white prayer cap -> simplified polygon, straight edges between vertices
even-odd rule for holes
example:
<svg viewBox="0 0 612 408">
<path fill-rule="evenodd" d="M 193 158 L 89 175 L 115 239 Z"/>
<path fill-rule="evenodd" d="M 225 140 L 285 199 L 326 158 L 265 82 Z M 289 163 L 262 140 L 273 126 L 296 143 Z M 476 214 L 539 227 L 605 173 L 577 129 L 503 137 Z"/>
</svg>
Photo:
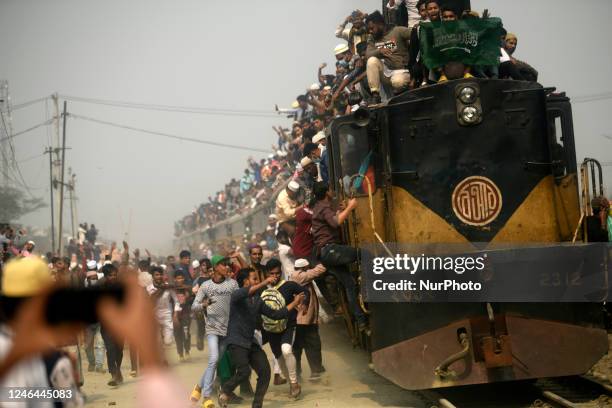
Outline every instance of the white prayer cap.
<svg viewBox="0 0 612 408">
<path fill-rule="evenodd" d="M 324 131 L 319 131 L 312 139 L 312 143 L 318 143 L 322 140 L 325 139 L 325 135 Z"/>
<path fill-rule="evenodd" d="M 337 55 L 342 54 L 348 51 L 349 49 L 348 44 L 344 43 L 341 43 L 337 45 L 334 50 L 334 54 Z"/>
<path fill-rule="evenodd" d="M 298 192 L 300 187 L 299 183 L 296 183 L 298 182 L 292 180 L 292 181 L 289 182 L 288 187 L 290 191 L 294 192 Z"/>
<path fill-rule="evenodd" d="M 297 259 L 294 264 L 294 267 L 297 268 L 303 268 L 309 266 L 309 262 L 305 259 L 301 258 L 303 259 Z"/>
<path fill-rule="evenodd" d="M 303 157 L 300 162 L 300 164 L 303 169 L 310 164 L 314 163 L 313 162 L 309 157 Z"/>
</svg>

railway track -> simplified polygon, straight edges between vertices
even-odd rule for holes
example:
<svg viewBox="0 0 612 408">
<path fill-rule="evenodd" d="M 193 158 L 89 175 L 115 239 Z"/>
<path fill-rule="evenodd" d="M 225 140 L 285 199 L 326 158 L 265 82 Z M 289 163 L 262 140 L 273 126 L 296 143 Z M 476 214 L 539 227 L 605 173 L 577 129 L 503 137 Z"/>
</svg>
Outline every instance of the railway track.
<svg viewBox="0 0 612 408">
<path fill-rule="evenodd" d="M 546 379 L 530 382 L 513 382 L 460 387 L 449 389 L 428 390 L 419 392 L 420 397 L 427 406 L 441 408 L 612 408 L 612 386 L 600 382 L 595 379 L 584 376 L 573 376 L 560 378 Z"/>
</svg>

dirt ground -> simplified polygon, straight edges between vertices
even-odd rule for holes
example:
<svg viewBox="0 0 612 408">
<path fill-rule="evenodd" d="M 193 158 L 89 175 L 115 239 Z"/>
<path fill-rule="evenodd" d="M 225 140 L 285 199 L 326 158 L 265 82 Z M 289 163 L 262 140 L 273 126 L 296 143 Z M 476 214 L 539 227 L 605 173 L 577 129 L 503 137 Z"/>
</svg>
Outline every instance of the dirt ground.
<svg viewBox="0 0 612 408">
<path fill-rule="evenodd" d="M 321 325 L 324 365 L 328 371 L 326 376 L 319 384 L 306 381 L 302 384 L 302 395 L 298 401 L 288 399 L 288 386 L 270 386 L 266 395 L 265 406 L 270 408 L 291 407 L 344 407 L 348 408 L 367 407 L 402 407 L 429 408 L 431 404 L 426 404 L 417 394 L 401 389 L 373 372 L 369 367 L 368 355 L 360 349 L 353 349 L 340 323 Z M 123 364 L 123 374 L 126 381 L 121 387 L 111 388 L 106 384 L 110 377 L 106 374 L 84 372 L 85 382 L 83 390 L 87 397 L 87 407 L 111 407 L 124 408 L 137 406 L 135 397 L 137 380 L 129 377 L 129 356 L 126 348 Z M 173 371 L 180 379 L 185 388 L 185 399 L 188 400 L 190 389 L 199 379 L 205 369 L 207 350 L 199 351 L 193 347 L 190 361 L 179 363 L 174 348 L 167 348 L 167 355 Z M 612 335 L 610 335 L 611 351 L 592 369 L 590 374 L 606 383 L 612 381 Z M 309 375 L 307 362 L 303 356 L 304 376 Z M 238 407 L 250 407 L 250 400 L 240 405 L 231 405 Z M 264 350 L 271 356 L 267 345 Z M 254 385 L 254 374 L 251 379 Z M 192 340 L 195 344 L 195 335 Z"/>
<path fill-rule="evenodd" d="M 302 385 L 302 395 L 298 401 L 288 399 L 288 385 L 276 386 L 271 384 L 265 399 L 265 406 L 270 408 L 291 407 L 402 407 L 429 408 L 419 397 L 394 385 L 376 374 L 368 366 L 368 356 L 363 350 L 353 349 L 343 328 L 338 324 L 321 325 L 321 332 L 323 347 L 323 361 L 328 373 L 320 383 L 311 383 L 306 380 Z M 136 407 L 135 391 L 137 379 L 129 378 L 129 356 L 126 348 L 122 370 L 125 380 L 124 384 L 116 388 L 109 387 L 106 383 L 110 378 L 110 374 L 90 373 L 85 371 L 85 383 L 83 390 L 87 397 L 87 407 Z M 178 363 L 176 352 L 172 347 L 166 350 L 172 368 L 185 387 L 185 397 L 187 401 L 191 389 L 203 373 L 207 360 L 207 350 L 199 351 L 193 347 L 189 362 Z M 309 376 L 307 360 L 303 357 L 304 376 Z M 234 406 L 250 406 L 250 399 L 243 404 Z M 269 347 L 263 347 L 270 357 Z M 191 339 L 195 344 L 195 334 Z M 252 378 L 253 386 L 255 378 L 253 374 Z M 85 370 L 88 364 L 84 362 Z"/>
</svg>

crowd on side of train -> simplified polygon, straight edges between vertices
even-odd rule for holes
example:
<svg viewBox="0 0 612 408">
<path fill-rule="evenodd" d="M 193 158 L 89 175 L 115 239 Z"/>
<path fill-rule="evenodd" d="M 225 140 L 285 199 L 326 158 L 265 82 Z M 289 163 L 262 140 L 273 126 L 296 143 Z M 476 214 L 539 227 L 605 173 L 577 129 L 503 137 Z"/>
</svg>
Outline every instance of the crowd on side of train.
<svg viewBox="0 0 612 408">
<path fill-rule="evenodd" d="M 387 13 L 393 17 L 396 25 L 388 25 L 380 10 L 368 14 L 356 9 L 336 28 L 335 36 L 345 41 L 336 46 L 333 52 L 336 60 L 333 72 L 326 72 L 327 64 L 323 63 L 318 68 L 315 82 L 297 97 L 290 108 L 275 108 L 280 113 L 294 120 L 291 128 L 273 127 L 278 139 L 269 156 L 258 161 L 250 157 L 241 179 L 234 178 L 205 202 L 195 207 L 192 213 L 175 222 L 175 236 L 205 229 L 220 221 L 248 211 L 269 200 L 290 179 L 298 179 L 304 171 L 300 162 L 307 156 L 319 167 L 319 179 L 326 181 L 324 130 L 335 117 L 349 114 L 361 106 L 378 103 L 404 91 L 456 79 L 474 77 L 537 81 L 538 72 L 527 63 L 515 57 L 519 37 L 506 31 L 500 41 L 499 64 L 491 66 L 467 66 L 457 60 L 437 69 L 428 70 L 423 61 L 420 38 L 420 23 L 435 21 L 449 22 L 464 19 L 489 18 L 488 13 L 481 15 L 475 11 L 459 12 L 446 6 L 439 0 L 389 0 Z M 320 156 L 313 144 L 319 147 Z"/>
</svg>

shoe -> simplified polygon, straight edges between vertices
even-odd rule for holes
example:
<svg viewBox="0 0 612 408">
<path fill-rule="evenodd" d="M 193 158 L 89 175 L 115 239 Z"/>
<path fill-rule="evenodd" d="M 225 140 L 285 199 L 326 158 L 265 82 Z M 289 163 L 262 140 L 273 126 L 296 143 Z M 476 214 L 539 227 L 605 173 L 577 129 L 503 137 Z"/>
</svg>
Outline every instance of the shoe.
<svg viewBox="0 0 612 408">
<path fill-rule="evenodd" d="M 369 106 L 372 105 L 376 105 L 381 103 L 381 97 L 379 92 L 372 92 L 372 93 L 367 103 Z"/>
<path fill-rule="evenodd" d="M 233 393 L 228 394 L 228 404 L 240 404 L 244 402 L 244 399 L 241 397 L 232 392 Z"/>
<path fill-rule="evenodd" d="M 190 400 L 193 402 L 198 402 L 201 398 L 202 396 L 201 391 L 201 387 L 198 385 L 196 385 L 192 391 L 190 396 Z"/>
<path fill-rule="evenodd" d="M 95 372 L 96 370 L 96 368 L 94 364 L 89 364 L 88 367 L 87 371 L 90 372 Z"/>
<path fill-rule="evenodd" d="M 202 404 L 202 408 L 215 408 L 215 404 L 213 400 L 209 398 L 205 398 Z"/>
<path fill-rule="evenodd" d="M 186 360 L 190 358 L 190 351 L 185 351 L 185 358 Z"/>
<path fill-rule="evenodd" d="M 290 397 L 294 399 L 297 399 L 301 393 L 301 386 L 298 384 L 300 383 L 291 383 L 290 386 Z"/>
<path fill-rule="evenodd" d="M 227 408 L 229 401 L 229 396 L 224 393 L 221 391 L 220 390 L 218 397 L 219 406 L 222 408 Z"/>
<path fill-rule="evenodd" d="M 116 377 L 117 376 L 113 375 L 110 381 L 108 381 L 107 385 L 114 387 L 118 386 L 118 382 Z"/>
<path fill-rule="evenodd" d="M 287 383 L 287 379 L 283 378 L 280 374 L 274 374 L 274 379 L 273 384 L 276 385 L 282 385 Z"/>
<path fill-rule="evenodd" d="M 197 340 L 197 344 L 196 346 L 199 351 L 202 351 L 204 348 L 204 341 L 202 337 L 202 339 L 198 338 Z"/>
<path fill-rule="evenodd" d="M 179 362 L 185 362 L 185 357 L 181 355 L 179 357 Z"/>
<path fill-rule="evenodd" d="M 319 372 L 314 372 L 310 374 L 309 381 L 315 382 L 320 380 L 321 378 L 321 373 Z"/>
<path fill-rule="evenodd" d="M 254 392 L 250 383 L 245 384 L 247 385 L 240 384 L 240 396 L 243 398 L 247 398 L 251 399 L 255 396 Z"/>
<path fill-rule="evenodd" d="M 124 381 L 124 379 L 121 372 L 118 372 L 117 377 L 116 375 L 116 380 L 118 384 L 122 384 Z"/>
<path fill-rule="evenodd" d="M 131 376 L 129 377 L 136 378 L 137 376 L 137 372 L 136 370 L 132 370 L 133 371 L 130 371 L 129 375 Z"/>
<path fill-rule="evenodd" d="M 100 373 L 106 373 L 106 371 L 102 366 L 98 366 L 95 368 L 95 372 Z"/>
</svg>

